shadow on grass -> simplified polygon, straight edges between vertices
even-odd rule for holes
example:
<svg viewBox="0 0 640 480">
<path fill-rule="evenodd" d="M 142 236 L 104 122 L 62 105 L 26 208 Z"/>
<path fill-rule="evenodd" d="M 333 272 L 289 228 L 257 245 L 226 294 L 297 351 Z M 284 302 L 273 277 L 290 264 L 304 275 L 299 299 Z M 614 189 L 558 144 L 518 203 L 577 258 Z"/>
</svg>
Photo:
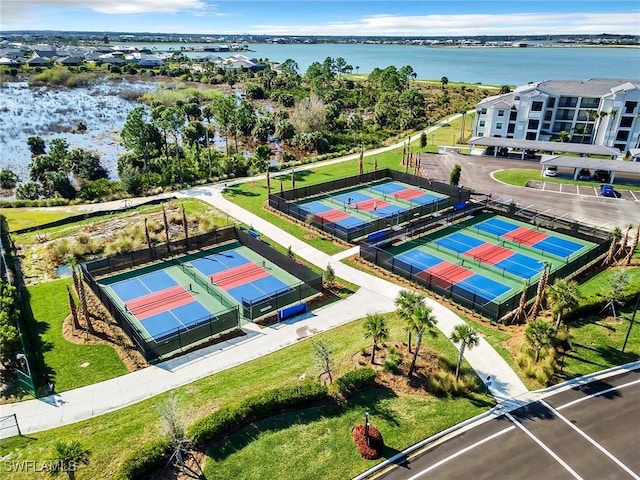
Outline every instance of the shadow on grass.
<svg viewBox="0 0 640 480">
<path fill-rule="evenodd" d="M 55 381 L 55 370 L 45 363 L 44 357 L 43 353 L 52 350 L 54 346 L 51 342 L 44 341 L 42 337 L 50 328 L 48 323 L 35 319 L 31 306 L 31 292 L 26 288 L 22 288 L 21 293 L 23 301 L 22 308 L 23 321 L 27 331 L 23 335 L 35 388 L 37 393 L 37 397 L 41 395 L 46 395 L 45 389 L 46 377 Z"/>
<path fill-rule="evenodd" d="M 231 196 L 233 197 L 237 196 L 250 197 L 258 197 L 262 194 L 261 193 L 253 191 L 254 190 L 247 190 L 240 187 L 227 187 L 225 191 L 227 193 Z"/>
<path fill-rule="evenodd" d="M 308 425 L 329 418 L 334 418 L 360 411 L 363 422 L 367 410 L 372 418 L 372 423 L 376 423 L 376 419 L 384 419 L 387 423 L 398 424 L 393 411 L 382 405 L 382 401 L 397 396 L 393 390 L 385 388 L 374 388 L 361 393 L 340 405 L 331 403 L 292 412 L 282 413 L 254 423 L 243 428 L 221 440 L 208 446 L 207 455 L 217 461 L 221 461 L 244 448 L 259 438 L 262 434 L 278 432 L 299 425 Z M 399 451 L 392 448 L 385 447 L 382 454 L 387 458 L 394 455 Z"/>
</svg>

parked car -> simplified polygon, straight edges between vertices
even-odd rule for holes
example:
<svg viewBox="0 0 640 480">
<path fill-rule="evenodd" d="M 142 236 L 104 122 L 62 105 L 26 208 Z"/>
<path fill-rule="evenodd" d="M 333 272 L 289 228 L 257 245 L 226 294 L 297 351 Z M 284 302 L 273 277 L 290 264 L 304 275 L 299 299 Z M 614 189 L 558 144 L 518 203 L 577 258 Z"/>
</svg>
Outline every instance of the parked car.
<svg viewBox="0 0 640 480">
<path fill-rule="evenodd" d="M 544 172 L 544 176 L 551 177 L 556 177 L 558 173 L 558 169 L 557 166 L 549 166 L 545 168 Z"/>
<path fill-rule="evenodd" d="M 600 186 L 600 195 L 602 196 L 609 197 L 613 197 L 613 198 L 617 197 L 616 193 L 612 185 L 608 184 L 603 184 L 601 185 Z"/>
<path fill-rule="evenodd" d="M 610 171 L 602 170 L 596 170 L 593 176 L 594 180 L 601 182 L 606 182 L 610 181 L 611 176 Z"/>
<path fill-rule="evenodd" d="M 591 174 L 589 169 L 583 168 L 579 171 L 577 178 L 579 180 L 590 180 L 591 178 Z"/>
</svg>

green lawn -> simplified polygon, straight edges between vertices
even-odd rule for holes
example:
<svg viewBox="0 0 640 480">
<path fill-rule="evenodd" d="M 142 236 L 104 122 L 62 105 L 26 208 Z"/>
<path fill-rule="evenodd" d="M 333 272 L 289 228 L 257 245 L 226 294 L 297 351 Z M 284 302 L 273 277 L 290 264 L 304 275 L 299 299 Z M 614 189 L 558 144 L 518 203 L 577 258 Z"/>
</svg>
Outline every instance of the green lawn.
<svg viewBox="0 0 640 480">
<path fill-rule="evenodd" d="M 127 370 L 114 349 L 106 345 L 80 345 L 69 342 L 62 337 L 62 321 L 70 313 L 67 297 L 66 287 L 71 284 L 71 279 L 67 278 L 33 286 L 27 288 L 27 299 L 30 303 L 34 319 L 29 324 L 31 330 L 39 333 L 39 340 L 43 355 L 47 374 L 54 380 L 57 391 L 64 391 L 95 383 L 125 374 Z"/>
<path fill-rule="evenodd" d="M 11 232 L 44 224 L 72 216 L 77 214 L 77 212 L 73 212 L 72 207 L 68 207 L 64 210 L 56 209 L 48 209 L 44 207 L 40 208 L 26 208 L 0 208 L 0 214 L 6 218 L 9 228 Z"/>
<path fill-rule="evenodd" d="M 542 176 L 539 169 L 512 169 L 496 171 L 493 175 L 496 180 L 509 184 L 523 187 L 530 181 L 543 181 L 549 183 L 558 183 L 592 187 L 598 188 L 600 183 L 593 181 L 575 181 L 571 179 L 563 177 L 550 177 Z M 628 185 L 616 184 L 619 188 L 623 188 L 629 190 L 640 191 L 640 186 L 634 185 Z"/>
<path fill-rule="evenodd" d="M 482 395 L 457 400 L 396 396 L 385 390 L 373 390 L 351 400 L 343 408 L 329 407 L 325 410 L 297 412 L 306 419 L 300 426 L 312 435 L 320 430 L 326 445 L 348 445 L 351 425 L 360 419 L 365 407 L 372 411 L 372 419 L 392 447 L 398 449 L 408 446 L 416 439 L 428 435 L 488 409 L 494 403 Z M 160 435 L 161 430 L 157 408 L 168 398 L 168 392 L 123 409 L 71 425 L 19 438 L 4 439 L 0 444 L 0 457 L 11 452 L 11 460 L 42 460 L 48 456 L 55 440 L 79 439 L 91 452 L 91 463 L 80 472 L 79 478 L 107 478 L 114 473 L 124 457 L 141 444 Z M 187 425 L 221 405 L 264 390 L 299 382 L 299 375 L 316 376 L 311 341 L 305 340 L 292 346 L 234 368 L 191 383 L 174 391 L 179 402 L 180 416 Z M 316 336 L 327 340 L 331 345 L 337 375 L 353 368 L 352 356 L 370 343 L 363 335 L 362 321 L 356 321 Z M 318 459 L 310 468 L 325 468 L 327 475 L 334 468 L 342 468 L 342 478 L 373 463 L 365 463 L 353 456 L 354 448 L 351 443 L 345 458 L 352 458 L 355 464 L 341 466 L 334 462 L 322 462 Z M 291 418 L 273 419 L 273 432 L 293 447 L 305 444 L 306 440 L 296 436 L 303 431 L 286 427 Z M 453 362 L 457 357 L 457 350 L 449 340 L 440 335 L 436 339 L 426 338 L 424 342 Z M 389 315 L 390 339 L 400 341 L 405 338 L 401 322 Z M 287 459 L 288 465 L 281 464 L 282 471 L 290 472 L 294 468 L 290 462 L 301 464 L 295 455 Z M 14 472 L 4 478 L 11 479 L 29 479 L 33 477 L 26 473 Z M 249 462 L 253 465 L 244 465 L 249 476 L 259 462 Z M 331 429 L 332 425 L 345 426 L 335 430 Z M 247 443 L 246 439 L 229 441 Z M 316 442 L 314 449 L 322 448 Z M 284 429 L 275 428 L 282 423 Z"/>
</svg>

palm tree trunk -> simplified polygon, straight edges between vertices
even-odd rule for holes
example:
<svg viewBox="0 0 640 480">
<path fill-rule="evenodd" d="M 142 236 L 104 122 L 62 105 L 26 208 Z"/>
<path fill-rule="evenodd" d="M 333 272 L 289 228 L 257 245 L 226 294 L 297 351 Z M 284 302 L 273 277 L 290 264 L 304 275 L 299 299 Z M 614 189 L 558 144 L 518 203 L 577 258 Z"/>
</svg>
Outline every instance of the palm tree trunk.
<svg viewBox="0 0 640 480">
<path fill-rule="evenodd" d="M 411 353 L 412 353 L 412 332 L 413 331 L 409 330 L 408 335 L 408 352 Z"/>
<path fill-rule="evenodd" d="M 79 322 L 76 305 L 72 295 L 71 290 L 69 287 L 67 287 L 68 297 L 69 304 L 72 316 L 74 329 L 79 330 L 81 330 L 81 326 Z"/>
<path fill-rule="evenodd" d="M 466 347 L 466 343 L 463 341 L 461 344 L 459 355 L 456 368 L 456 376 L 455 374 L 456 382 L 457 380 L 458 382 L 461 363 L 464 353 Z"/>
<path fill-rule="evenodd" d="M 640 224 L 636 227 L 636 232 L 630 249 L 627 255 L 626 260 L 626 264 L 628 267 L 631 263 L 633 257 L 637 248 L 638 244 L 640 240 Z"/>
<path fill-rule="evenodd" d="M 626 249 L 630 231 L 632 229 L 632 225 L 628 225 L 624 235 L 622 239 L 618 250 L 616 254 L 616 258 L 620 258 L 621 255 L 623 255 Z"/>
<path fill-rule="evenodd" d="M 604 266 L 609 266 L 613 263 L 615 255 L 617 244 L 616 239 L 612 237 L 610 247 L 604 262 Z"/>
<path fill-rule="evenodd" d="M 562 318 L 562 314 L 563 313 L 559 312 L 557 317 L 555 329 L 556 333 L 557 334 L 559 330 Z"/>
<path fill-rule="evenodd" d="M 540 353 L 541 349 L 539 347 L 535 349 L 536 353 L 536 354 L 535 358 L 534 363 L 538 363 L 540 355 Z"/>
<path fill-rule="evenodd" d="M 371 362 L 371 364 L 375 364 L 375 357 L 376 343 L 375 338 L 374 341 L 372 343 Z"/>
<path fill-rule="evenodd" d="M 422 331 L 418 331 L 417 336 L 416 345 L 411 365 L 408 374 L 409 378 L 413 375 L 419 352 L 421 342 L 422 338 Z"/>
</svg>

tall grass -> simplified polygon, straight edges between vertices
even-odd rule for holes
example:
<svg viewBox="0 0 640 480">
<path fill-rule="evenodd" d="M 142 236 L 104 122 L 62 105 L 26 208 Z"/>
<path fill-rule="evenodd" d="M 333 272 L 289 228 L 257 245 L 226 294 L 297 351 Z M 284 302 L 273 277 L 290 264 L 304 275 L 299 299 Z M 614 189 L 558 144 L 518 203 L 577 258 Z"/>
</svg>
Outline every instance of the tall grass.
<svg viewBox="0 0 640 480">
<path fill-rule="evenodd" d="M 34 76 L 30 80 L 30 84 L 35 86 L 42 85 L 51 85 L 71 87 L 85 86 L 95 81 L 97 77 L 95 74 L 87 72 L 74 73 L 65 67 L 56 66 L 50 69 L 48 69 Z"/>
</svg>

